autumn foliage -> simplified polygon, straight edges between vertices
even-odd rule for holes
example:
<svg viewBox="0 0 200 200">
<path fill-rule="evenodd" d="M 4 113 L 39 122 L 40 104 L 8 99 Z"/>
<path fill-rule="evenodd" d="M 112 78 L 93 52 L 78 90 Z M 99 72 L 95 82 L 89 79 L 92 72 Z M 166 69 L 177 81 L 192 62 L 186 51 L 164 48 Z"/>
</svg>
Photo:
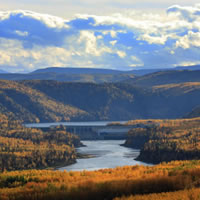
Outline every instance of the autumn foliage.
<svg viewBox="0 0 200 200">
<path fill-rule="evenodd" d="M 179 191 L 173 192 L 161 193 L 157 193 L 145 195 L 136 195 L 134 196 L 132 195 L 128 197 L 123 196 L 125 197 L 116 198 L 113 200 L 199 200 L 200 198 L 200 189 L 198 188 L 195 188 L 191 189 L 187 189 Z"/>
<path fill-rule="evenodd" d="M 152 163 L 159 163 L 164 161 L 179 160 L 185 160 L 200 159 L 200 118 L 195 118 L 191 119 L 187 119 L 167 120 L 141 120 L 131 121 L 127 124 L 143 124 L 143 127 L 135 128 L 130 131 L 125 145 L 130 147 L 137 148 L 141 148 L 141 153 L 137 159 L 140 160 Z"/>
<path fill-rule="evenodd" d="M 0 174 L 0 199 L 9 200 L 22 200 L 26 199 L 35 200 L 35 199 L 40 200 L 66 199 L 71 200 L 94 200 L 111 199 L 119 197 L 134 195 L 143 195 L 157 193 L 157 196 L 154 194 L 155 199 L 163 199 L 160 197 L 164 191 L 165 193 L 179 191 L 183 190 L 184 192 L 188 191 L 188 195 L 190 195 L 192 190 L 199 191 L 200 177 L 200 161 L 175 161 L 167 164 L 165 163 L 152 167 L 148 166 L 126 166 L 113 169 L 104 169 L 96 171 L 63 172 L 59 171 L 43 170 L 31 170 L 23 171 L 5 172 Z M 181 196 L 178 192 L 172 194 L 175 196 Z"/>
<path fill-rule="evenodd" d="M 75 150 L 74 146 L 79 146 L 81 145 L 79 137 L 66 132 L 65 127 L 57 127 L 53 128 L 46 132 L 44 132 L 38 129 L 26 128 L 21 125 L 19 121 L 11 121 L 4 115 L 0 115 L 0 170 L 2 171 L 7 170 L 11 171 L 12 170 L 40 168 L 53 167 L 61 164 L 64 165 L 70 164 L 75 162 L 76 156 Z"/>
</svg>

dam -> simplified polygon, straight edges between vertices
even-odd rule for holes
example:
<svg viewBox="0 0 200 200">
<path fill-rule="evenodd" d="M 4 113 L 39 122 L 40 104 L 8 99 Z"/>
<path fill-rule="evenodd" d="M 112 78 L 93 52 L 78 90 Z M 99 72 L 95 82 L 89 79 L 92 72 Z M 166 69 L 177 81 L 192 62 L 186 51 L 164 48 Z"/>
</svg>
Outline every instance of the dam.
<svg viewBox="0 0 200 200">
<path fill-rule="evenodd" d="M 51 128 L 61 125 L 65 127 L 68 132 L 75 134 L 79 136 L 81 140 L 99 139 L 103 140 L 108 139 L 126 139 L 128 131 L 133 128 L 135 128 L 139 126 L 137 125 L 125 125 L 126 121 L 113 122 L 111 121 L 98 121 L 96 122 L 66 122 L 46 123 L 41 123 L 25 124 L 26 127 L 31 128 L 38 128 L 44 130 L 42 131 L 47 131 Z"/>
</svg>

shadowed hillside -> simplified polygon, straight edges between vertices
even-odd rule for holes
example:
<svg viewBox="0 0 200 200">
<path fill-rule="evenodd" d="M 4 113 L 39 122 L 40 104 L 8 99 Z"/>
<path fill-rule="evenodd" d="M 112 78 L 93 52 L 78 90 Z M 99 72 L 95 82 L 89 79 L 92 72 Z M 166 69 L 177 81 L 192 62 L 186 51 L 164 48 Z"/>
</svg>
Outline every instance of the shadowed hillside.
<svg viewBox="0 0 200 200">
<path fill-rule="evenodd" d="M 107 69 L 84 68 L 70 68 L 50 67 L 52 68 L 39 69 L 31 73 L 24 74 L 16 73 L 1 73 L 1 70 L 0 73 L 0 79 L 5 80 L 54 80 L 62 82 L 86 82 L 97 83 L 112 82 L 116 82 L 123 81 L 130 78 L 135 78 L 134 71 L 122 71 Z"/>
<path fill-rule="evenodd" d="M 82 82 L 82 83 L 86 82 L 97 83 L 112 82 L 116 82 L 123 81 L 130 78 L 134 78 L 136 76 L 135 75 L 131 73 L 129 75 L 128 71 L 127 73 L 109 73 L 102 74 L 94 73 L 78 73 L 70 74 L 72 73 L 53 72 L 49 71 L 45 72 L 41 72 L 39 71 L 38 73 L 20 74 L 1 74 L 1 71 L 0 74 L 0 79 L 5 80 L 54 80 L 62 82 Z"/>
<path fill-rule="evenodd" d="M 143 76 L 132 79 L 126 80 L 125 83 L 143 86 L 154 86 L 168 84 L 174 84 L 188 82 L 200 82 L 200 70 L 196 70 L 192 71 L 188 70 L 182 70 L 176 71 L 172 70 L 170 71 L 162 71 L 145 75 Z"/>
<path fill-rule="evenodd" d="M 57 102 L 51 98 L 40 92 L 24 85 L 16 82 L 10 81 L 0 81 L 0 111 L 5 114 L 16 119 L 20 119 L 27 122 L 52 121 L 62 121 L 60 120 L 66 121 L 72 119 L 80 118 L 84 117 L 87 118 L 88 114 L 81 110 L 68 105 L 64 105 L 63 103 Z"/>
<path fill-rule="evenodd" d="M 199 106 L 200 90 L 200 83 L 193 82 L 193 83 L 174 84 L 162 85 L 149 88 L 141 87 L 133 85 L 119 83 L 113 84 L 74 83 L 51 81 L 44 81 L 36 80 L 34 81 L 24 81 L 20 82 L 10 81 L 0 81 L 0 112 L 13 117 L 13 118 L 22 120 L 26 122 L 39 122 L 65 121 L 69 120 L 74 121 L 103 120 L 124 120 L 148 118 L 180 118 L 192 111 L 195 107 Z"/>
<path fill-rule="evenodd" d="M 60 83 L 52 81 L 25 81 L 22 83 L 42 92 L 59 102 L 71 105 L 87 112 L 94 116 L 95 119 L 107 120 L 126 120 L 140 118 L 174 118 L 181 117 L 192 110 L 195 106 L 199 105 L 200 91 L 200 83 L 194 83 L 174 84 L 166 85 L 150 88 L 138 87 L 133 85 L 123 84 L 104 84 L 96 85 L 98 84 L 64 83 Z"/>
<path fill-rule="evenodd" d="M 183 116 L 185 118 L 191 118 L 200 117 L 200 106 L 195 107 L 191 112 L 190 112 Z"/>
</svg>

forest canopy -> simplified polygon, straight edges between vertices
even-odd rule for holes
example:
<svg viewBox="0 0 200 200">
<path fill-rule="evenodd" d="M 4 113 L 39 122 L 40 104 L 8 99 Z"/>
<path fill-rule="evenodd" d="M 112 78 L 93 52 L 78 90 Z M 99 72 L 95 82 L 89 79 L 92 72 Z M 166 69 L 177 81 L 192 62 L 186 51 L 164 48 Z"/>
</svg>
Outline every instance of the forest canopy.
<svg viewBox="0 0 200 200">
<path fill-rule="evenodd" d="M 66 164 L 74 163 L 76 159 L 76 155 L 75 148 L 81 145 L 79 137 L 71 134 L 66 131 L 64 127 L 55 127 L 46 132 L 44 132 L 38 129 L 28 128 L 24 128 L 19 121 L 8 120 L 7 116 L 1 114 L 0 117 L 0 170 L 3 171 L 7 170 L 9 171 L 13 170 L 26 169 L 34 169 L 51 167 L 55 167 L 56 165 L 63 164 L 68 165 Z"/>
</svg>

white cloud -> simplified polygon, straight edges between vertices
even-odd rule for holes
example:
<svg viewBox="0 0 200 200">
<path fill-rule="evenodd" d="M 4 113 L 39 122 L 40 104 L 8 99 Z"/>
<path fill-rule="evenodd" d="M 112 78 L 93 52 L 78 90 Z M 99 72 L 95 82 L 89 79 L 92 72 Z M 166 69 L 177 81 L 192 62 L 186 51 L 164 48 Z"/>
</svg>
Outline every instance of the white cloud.
<svg viewBox="0 0 200 200">
<path fill-rule="evenodd" d="M 179 6 L 172 6 L 167 9 L 167 13 L 159 14 L 150 14 L 127 11 L 127 13 L 115 14 L 107 16 L 85 15 L 77 15 L 73 20 L 67 20 L 57 17 L 45 14 L 41 14 L 29 11 L 18 11 L 0 12 L 0 66 L 8 66 L 13 67 L 13 71 L 30 71 L 42 67 L 52 66 L 95 67 L 106 67 L 119 69 L 138 66 L 150 67 L 166 67 L 180 65 L 183 63 L 199 63 L 200 53 L 200 5 L 191 7 L 187 6 L 183 7 Z"/>
<path fill-rule="evenodd" d="M 83 53 L 85 54 L 89 54 L 95 56 L 100 56 L 104 53 L 106 52 L 110 53 L 112 52 L 111 49 L 101 44 L 98 44 L 98 40 L 97 42 L 98 37 L 95 36 L 93 32 L 89 31 L 80 31 L 80 36 L 78 40 L 79 46 L 79 47 L 82 46 Z M 75 46 L 77 46 L 76 44 Z"/>
<path fill-rule="evenodd" d="M 117 37 L 117 32 L 112 30 L 111 29 L 110 33 L 112 37 L 113 38 Z"/>
<path fill-rule="evenodd" d="M 166 35 L 160 36 L 152 36 L 148 34 L 145 34 L 143 35 L 137 38 L 139 39 L 136 40 L 142 40 L 146 41 L 150 44 L 160 44 L 164 45 L 167 40 L 167 36 Z"/>
<path fill-rule="evenodd" d="M 191 31 L 189 31 L 188 34 L 180 38 L 176 43 L 176 47 L 180 47 L 184 49 L 189 49 L 187 48 L 195 47 L 200 48 L 200 32 L 195 33 Z"/>
<path fill-rule="evenodd" d="M 182 7 L 178 5 L 175 5 L 168 8 L 167 12 L 170 14 L 174 14 L 181 18 L 182 19 L 189 21 L 194 21 L 195 19 L 200 17 L 200 8 L 198 3 L 195 7 L 191 7 L 187 6 L 186 7 Z"/>
<path fill-rule="evenodd" d="M 110 41 L 110 44 L 114 46 L 117 42 L 117 40 L 114 40 Z"/>
<path fill-rule="evenodd" d="M 174 65 L 175 67 L 180 66 L 190 66 L 199 65 L 200 63 L 200 62 L 184 61 L 186 62 L 182 62 L 178 64 L 180 65 Z"/>
<path fill-rule="evenodd" d="M 17 11 L 0 12 L 0 21 L 8 20 L 12 18 L 22 18 L 20 19 L 26 18 L 33 19 L 37 21 L 39 21 L 43 23 L 49 27 L 52 28 L 68 28 L 70 27 L 65 24 L 69 21 L 67 20 L 65 20 L 59 17 L 53 16 L 47 14 L 43 14 L 32 12 L 33 11 L 15 10 Z"/>
<path fill-rule="evenodd" d="M 18 35 L 23 37 L 24 36 L 28 36 L 29 33 L 25 31 L 23 32 L 24 31 L 20 31 L 16 30 L 15 33 Z"/>
<path fill-rule="evenodd" d="M 116 52 L 119 57 L 121 58 L 125 58 L 126 57 L 126 53 L 122 51 L 118 51 Z"/>
</svg>

